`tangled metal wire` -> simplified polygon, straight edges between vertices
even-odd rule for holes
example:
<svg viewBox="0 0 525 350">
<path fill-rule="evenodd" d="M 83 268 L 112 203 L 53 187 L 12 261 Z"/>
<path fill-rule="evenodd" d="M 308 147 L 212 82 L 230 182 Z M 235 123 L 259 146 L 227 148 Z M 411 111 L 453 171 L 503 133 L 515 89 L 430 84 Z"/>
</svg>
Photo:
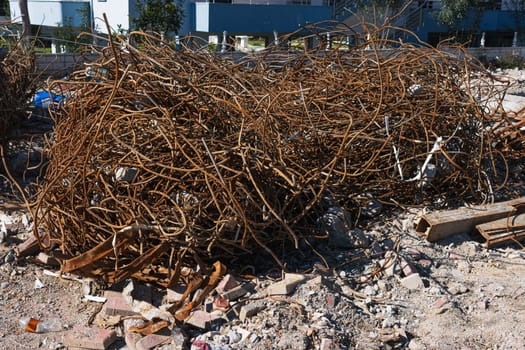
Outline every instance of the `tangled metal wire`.
<svg viewBox="0 0 525 350">
<path fill-rule="evenodd" d="M 217 54 L 204 50 L 176 49 L 145 33 L 132 33 L 129 40 L 117 40 L 98 52 L 100 58 L 85 70 L 74 73 L 69 80 L 57 82 L 72 87 L 62 106 L 51 110 L 57 123 L 49 146 L 50 161 L 35 204 L 35 234 L 44 248 L 59 245 L 63 270 L 100 276 L 113 283 L 132 276 L 170 285 L 178 281 L 184 266 L 206 265 L 204 261 L 264 250 L 283 266 L 273 249 L 275 243 L 292 242 L 295 248 L 304 237 L 323 237 L 315 222 L 332 202 L 350 208 L 353 196 L 368 193 L 380 199 L 395 198 L 398 202 L 415 203 L 434 195 L 477 196 L 488 191 L 491 179 L 483 174 L 482 160 L 493 153 L 488 125 L 493 122 L 469 86 L 473 74 L 487 97 L 491 97 L 490 79 L 464 51 L 453 54 L 434 48 L 381 39 L 380 30 L 361 34 L 352 31 L 356 43 L 350 48 L 315 49 L 291 52 L 274 49 L 251 55 Z M 332 41 L 348 32 L 334 28 Z"/>
<path fill-rule="evenodd" d="M 0 137 L 5 137 L 8 129 L 12 127 L 26 114 L 30 99 L 36 87 L 38 78 L 35 72 L 35 59 L 32 51 L 20 44 L 15 44 L 10 47 L 6 48 L 5 55 L 0 54 Z"/>
</svg>

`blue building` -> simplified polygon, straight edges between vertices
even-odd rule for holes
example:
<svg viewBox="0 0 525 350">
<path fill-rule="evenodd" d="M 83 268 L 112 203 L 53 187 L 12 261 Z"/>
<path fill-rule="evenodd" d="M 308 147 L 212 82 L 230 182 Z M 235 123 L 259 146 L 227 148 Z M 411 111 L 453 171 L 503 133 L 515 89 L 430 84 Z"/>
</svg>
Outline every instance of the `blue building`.
<svg viewBox="0 0 525 350">
<path fill-rule="evenodd" d="M 355 3 L 351 0 L 183 0 L 185 16 L 179 35 L 184 36 L 188 35 L 197 36 L 209 41 L 213 38 L 218 41 L 222 40 L 226 32 L 229 38 L 237 36 L 257 36 L 265 38 L 268 43 L 272 41 L 276 32 L 279 36 L 295 31 L 308 24 L 331 20 L 336 20 L 348 23 L 352 22 L 352 9 Z M 441 7 L 441 1 L 423 0 L 416 0 L 405 14 L 397 18 L 396 25 L 414 32 L 421 40 L 434 45 L 444 39 L 454 36 L 458 42 L 465 43 L 471 46 L 509 46 L 523 42 L 521 33 L 525 33 L 525 2 L 518 0 L 485 1 L 477 8 L 469 10 L 465 18 L 452 27 L 441 24 L 437 21 L 437 14 Z M 94 32 L 107 33 L 106 26 L 102 19 L 106 14 L 112 31 L 125 32 L 132 28 L 131 17 L 136 14 L 135 0 L 28 0 L 30 19 L 33 25 L 45 27 L 48 33 L 52 33 L 55 27 L 68 25 L 75 26 L 80 25 L 80 11 L 88 11 L 91 15 L 91 26 Z M 10 0 L 11 18 L 14 23 L 21 20 L 17 0 Z M 401 40 L 415 40 L 401 33 Z"/>
<path fill-rule="evenodd" d="M 519 45 L 525 42 L 525 2 L 514 0 L 505 0 L 501 1 L 482 1 L 478 7 L 469 9 L 464 18 L 453 26 L 449 26 L 439 23 L 436 16 L 441 7 L 441 1 L 417 1 L 404 18 L 404 26 L 414 32 L 423 41 L 436 45 L 441 41 L 453 37 L 455 41 L 474 47 L 484 46 L 489 47 L 498 47 Z"/>
</svg>

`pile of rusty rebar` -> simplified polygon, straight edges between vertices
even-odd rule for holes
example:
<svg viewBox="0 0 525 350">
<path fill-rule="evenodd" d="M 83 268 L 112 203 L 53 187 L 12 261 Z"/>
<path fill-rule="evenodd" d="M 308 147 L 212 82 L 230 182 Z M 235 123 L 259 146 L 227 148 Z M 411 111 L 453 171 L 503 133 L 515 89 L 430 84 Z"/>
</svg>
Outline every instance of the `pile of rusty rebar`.
<svg viewBox="0 0 525 350">
<path fill-rule="evenodd" d="M 316 222 L 332 202 L 351 209 L 352 197 L 366 194 L 382 200 L 392 199 L 401 203 L 419 203 L 429 197 L 448 195 L 479 198 L 496 187 L 483 165 L 493 154 L 488 126 L 494 122 L 469 88 L 471 75 L 483 76 L 485 96 L 491 97 L 490 79 L 461 48 L 456 55 L 433 48 L 383 40 L 372 34 L 351 48 L 316 49 L 293 52 L 272 49 L 254 55 L 218 54 L 203 50 L 177 49 L 148 34 L 132 33 L 131 39 L 111 43 L 99 52 L 99 60 L 60 83 L 71 86 L 71 93 L 52 111 L 57 123 L 49 148 L 50 162 L 35 205 L 35 231 L 46 249 L 56 243 L 61 250 L 62 270 L 96 275 L 114 283 L 130 276 L 175 284 L 184 266 L 206 265 L 205 261 L 264 251 L 282 264 L 272 247 L 281 242 L 292 242 L 295 248 L 304 237 L 320 237 Z"/>
<path fill-rule="evenodd" d="M 0 59 L 0 137 L 6 136 L 8 129 L 13 127 L 20 119 L 26 115 L 28 107 L 30 103 L 30 98 L 35 88 L 35 60 L 32 51 L 20 45 L 12 45 L 6 52 L 5 56 Z"/>
</svg>

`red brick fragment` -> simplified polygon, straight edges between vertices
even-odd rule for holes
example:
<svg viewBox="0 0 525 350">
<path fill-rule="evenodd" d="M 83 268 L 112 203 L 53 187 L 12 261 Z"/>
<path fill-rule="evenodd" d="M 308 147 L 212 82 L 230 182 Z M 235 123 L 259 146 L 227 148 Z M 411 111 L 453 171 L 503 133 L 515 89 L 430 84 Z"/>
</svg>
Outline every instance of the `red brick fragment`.
<svg viewBox="0 0 525 350">
<path fill-rule="evenodd" d="M 76 348 L 99 350 L 106 350 L 117 338 L 115 331 L 92 327 L 87 327 L 77 326 L 67 333 L 64 338 L 64 345 L 69 348 L 77 347 Z"/>
</svg>

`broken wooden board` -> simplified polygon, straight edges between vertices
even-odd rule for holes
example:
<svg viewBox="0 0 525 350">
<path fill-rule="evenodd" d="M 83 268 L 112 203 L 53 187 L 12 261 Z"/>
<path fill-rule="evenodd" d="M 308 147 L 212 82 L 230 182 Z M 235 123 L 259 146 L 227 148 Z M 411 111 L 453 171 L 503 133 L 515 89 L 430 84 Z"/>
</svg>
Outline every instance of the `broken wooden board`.
<svg viewBox="0 0 525 350">
<path fill-rule="evenodd" d="M 429 242 L 434 242 L 449 236 L 462 233 L 469 233 L 474 231 L 476 225 L 520 214 L 525 211 L 525 197 L 503 202 L 470 207 L 465 207 L 453 210 L 438 211 L 423 215 L 419 220 L 416 226 L 416 232 L 420 235 L 425 237 Z"/>
<path fill-rule="evenodd" d="M 520 215 L 515 215 L 505 218 L 480 224 L 476 226 L 476 231 L 480 233 L 486 240 L 484 244 L 486 248 L 505 243 L 509 243 L 525 239 L 525 214 L 518 214 Z"/>
</svg>

